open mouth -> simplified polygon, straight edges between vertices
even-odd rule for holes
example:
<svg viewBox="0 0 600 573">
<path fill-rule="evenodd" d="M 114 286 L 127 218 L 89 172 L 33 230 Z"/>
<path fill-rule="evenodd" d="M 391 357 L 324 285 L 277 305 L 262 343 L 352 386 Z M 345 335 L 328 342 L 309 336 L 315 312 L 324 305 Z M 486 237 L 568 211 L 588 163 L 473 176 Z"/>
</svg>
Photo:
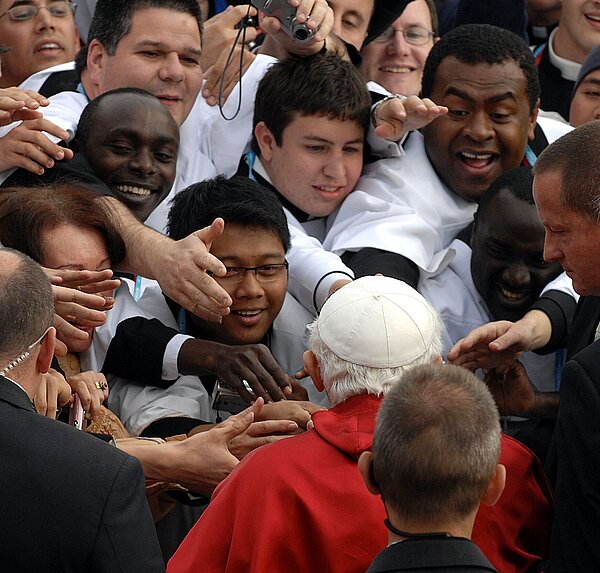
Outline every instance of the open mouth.
<svg viewBox="0 0 600 573">
<path fill-rule="evenodd" d="M 337 186 L 321 186 L 315 185 L 312 187 L 316 189 L 316 190 L 326 194 L 334 194 L 339 192 L 342 188 L 343 187 Z"/>
<path fill-rule="evenodd" d="M 379 68 L 382 72 L 386 73 L 403 74 L 414 72 L 414 68 L 406 66 L 383 66 Z"/>
<path fill-rule="evenodd" d="M 63 49 L 56 43 L 54 42 L 49 42 L 41 44 L 37 48 L 36 46 L 35 53 L 49 52 L 53 52 L 58 51 Z"/>
<path fill-rule="evenodd" d="M 117 191 L 124 194 L 137 196 L 140 197 L 147 197 L 152 194 L 152 190 L 148 188 L 139 186 L 127 185 L 118 185 L 114 187 Z"/>
<path fill-rule="evenodd" d="M 531 292 L 529 289 L 523 290 L 513 290 L 502 285 L 497 285 L 498 291 L 505 305 L 516 306 L 522 305 L 527 302 L 530 298 Z"/>
<path fill-rule="evenodd" d="M 593 22 L 598 23 L 600 24 L 600 15 L 593 15 L 587 14 L 585 15 L 586 19 L 587 19 Z"/>
<path fill-rule="evenodd" d="M 246 317 L 254 317 L 259 315 L 264 311 L 260 310 L 232 310 L 231 313 L 239 316 Z"/>
<path fill-rule="evenodd" d="M 495 158 L 494 154 L 490 153 L 486 153 L 466 151 L 458 152 L 458 157 L 464 164 L 473 169 L 480 169 L 484 168 L 488 166 L 493 162 Z"/>
</svg>

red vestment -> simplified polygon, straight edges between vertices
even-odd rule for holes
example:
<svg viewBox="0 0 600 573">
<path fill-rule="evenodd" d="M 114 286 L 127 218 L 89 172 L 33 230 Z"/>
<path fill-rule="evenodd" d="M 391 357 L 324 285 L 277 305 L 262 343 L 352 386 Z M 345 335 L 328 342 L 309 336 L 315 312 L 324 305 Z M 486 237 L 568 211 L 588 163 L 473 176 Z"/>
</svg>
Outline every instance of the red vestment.
<svg viewBox="0 0 600 573">
<path fill-rule="evenodd" d="M 303 434 L 262 447 L 246 457 L 214 492 L 210 505 L 178 549 L 168 565 L 168 573 L 364 573 L 374 558 L 387 544 L 387 531 L 383 524 L 386 514 L 381 499 L 368 493 L 357 468 L 359 454 L 371 447 L 377 412 L 382 399 L 361 394 L 327 411 L 317 412 L 313 417 L 315 428 Z M 547 556 L 551 521 L 551 497 L 539 462 L 531 452 L 512 439 L 503 436 L 501 463 L 508 463 L 507 488 L 498 505 L 477 517 L 473 539 L 501 573 L 526 571 Z"/>
</svg>

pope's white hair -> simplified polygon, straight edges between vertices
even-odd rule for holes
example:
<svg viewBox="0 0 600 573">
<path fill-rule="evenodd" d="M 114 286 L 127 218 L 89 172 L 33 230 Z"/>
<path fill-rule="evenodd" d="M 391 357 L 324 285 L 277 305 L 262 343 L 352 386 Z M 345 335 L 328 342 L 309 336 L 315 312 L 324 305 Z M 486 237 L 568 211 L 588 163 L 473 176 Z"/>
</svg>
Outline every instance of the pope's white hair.
<svg viewBox="0 0 600 573">
<path fill-rule="evenodd" d="M 392 368 L 378 368 L 355 364 L 341 358 L 331 351 L 321 338 L 318 331 L 318 317 L 308 328 L 310 333 L 308 347 L 315 355 L 317 359 L 323 384 L 332 407 L 356 395 L 365 394 L 382 395 L 389 391 L 398 380 L 403 372 L 418 365 L 433 363 L 435 359 L 441 355 L 442 349 L 441 331 L 439 317 L 436 316 L 436 330 L 429 347 L 426 351 L 413 361 L 407 364 Z M 368 345 L 369 341 L 365 339 L 364 344 Z"/>
</svg>

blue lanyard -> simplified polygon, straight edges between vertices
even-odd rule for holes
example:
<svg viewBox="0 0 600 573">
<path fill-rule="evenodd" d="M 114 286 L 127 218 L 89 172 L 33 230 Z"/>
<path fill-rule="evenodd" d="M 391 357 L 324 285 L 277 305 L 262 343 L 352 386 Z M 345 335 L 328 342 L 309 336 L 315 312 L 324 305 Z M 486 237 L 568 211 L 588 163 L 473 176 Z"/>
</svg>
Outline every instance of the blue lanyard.
<svg viewBox="0 0 600 573">
<path fill-rule="evenodd" d="M 529 145 L 527 145 L 525 153 L 525 158 L 531 168 L 532 167 L 534 166 L 537 160 L 537 156 L 536 155 Z"/>
<path fill-rule="evenodd" d="M 249 151 L 246 155 L 246 161 L 248 165 L 249 169 L 248 177 L 252 180 L 252 181 L 257 182 L 254 173 L 254 166 L 256 159 L 256 153 L 253 151 Z"/>
<path fill-rule="evenodd" d="M 138 301 L 141 295 L 141 291 L 142 277 L 141 275 L 136 275 L 134 291 L 133 297 L 136 302 Z"/>
</svg>

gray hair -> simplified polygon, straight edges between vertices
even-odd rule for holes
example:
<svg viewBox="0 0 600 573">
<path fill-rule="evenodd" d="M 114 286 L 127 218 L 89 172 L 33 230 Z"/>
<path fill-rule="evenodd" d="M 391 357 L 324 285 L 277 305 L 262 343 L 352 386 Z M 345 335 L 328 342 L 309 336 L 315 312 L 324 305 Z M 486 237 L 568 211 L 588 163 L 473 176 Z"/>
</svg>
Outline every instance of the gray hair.
<svg viewBox="0 0 600 573">
<path fill-rule="evenodd" d="M 403 372 L 412 368 L 417 365 L 432 363 L 442 352 L 441 328 L 439 318 L 435 312 L 436 319 L 435 324 L 436 331 L 428 350 L 412 362 L 401 366 L 390 368 L 376 368 L 353 363 L 341 358 L 331 351 L 327 345 L 323 342 L 316 327 L 318 318 L 308 327 L 310 333 L 308 347 L 315 355 L 318 361 L 322 379 L 331 405 L 334 406 L 354 396 L 362 394 L 384 395 L 395 385 Z"/>
</svg>

